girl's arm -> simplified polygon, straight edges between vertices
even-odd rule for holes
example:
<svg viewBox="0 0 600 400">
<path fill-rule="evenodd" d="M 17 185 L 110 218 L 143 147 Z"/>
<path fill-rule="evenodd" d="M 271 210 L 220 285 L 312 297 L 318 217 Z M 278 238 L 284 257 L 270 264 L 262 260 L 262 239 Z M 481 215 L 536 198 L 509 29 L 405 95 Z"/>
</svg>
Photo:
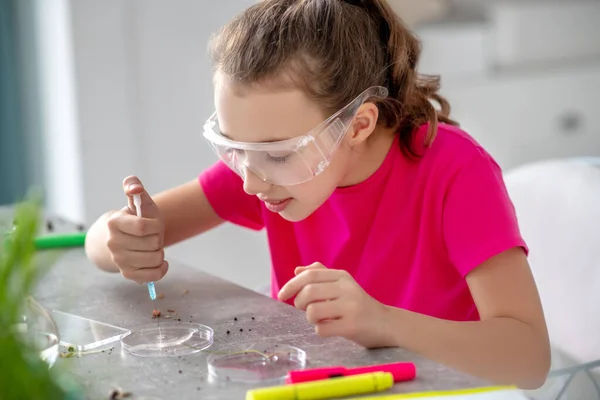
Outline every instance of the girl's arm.
<svg viewBox="0 0 600 400">
<path fill-rule="evenodd" d="M 516 385 L 524 389 L 538 388 L 544 383 L 550 364 L 550 352 L 548 336 L 539 296 L 523 250 L 519 246 L 492 257 L 470 273 L 466 278 L 482 321 L 472 322 L 455 322 L 436 318 L 382 304 L 367 294 L 347 271 L 330 269 L 319 263 L 295 269 L 296 276 L 283 287 L 279 293 L 280 300 L 285 301 L 295 296 L 294 303 L 298 309 L 305 310 L 308 321 L 314 324 L 317 333 L 322 337 L 343 336 L 367 348 L 392 347 L 401 347 L 451 367 L 488 380 L 496 384 Z"/>
<path fill-rule="evenodd" d="M 224 221 L 213 209 L 197 179 L 194 179 L 178 187 L 158 194 L 154 199 L 160 210 L 165 223 L 165 247 L 169 246 L 205 232 L 220 225 Z"/>
<path fill-rule="evenodd" d="M 533 389 L 542 386 L 550 367 L 550 348 L 547 330 L 540 300 L 525 254 L 519 247 L 493 257 L 471 272 L 466 279 L 479 312 L 481 321 L 475 322 L 458 322 L 443 320 L 388 306 L 389 315 L 387 331 L 393 332 L 390 345 L 402 347 L 444 364 L 499 384 L 513 384 L 525 389 Z"/>
</svg>

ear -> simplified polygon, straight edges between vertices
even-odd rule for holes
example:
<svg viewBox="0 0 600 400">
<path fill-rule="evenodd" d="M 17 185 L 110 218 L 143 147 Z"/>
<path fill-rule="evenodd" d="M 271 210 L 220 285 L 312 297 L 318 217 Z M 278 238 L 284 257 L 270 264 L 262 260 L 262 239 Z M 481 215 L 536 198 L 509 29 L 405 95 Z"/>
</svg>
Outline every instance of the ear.
<svg viewBox="0 0 600 400">
<path fill-rule="evenodd" d="M 348 138 L 349 143 L 351 146 L 355 146 L 364 142 L 373 132 L 377 124 L 379 114 L 377 106 L 374 103 L 368 102 L 360 106 L 353 120 L 351 133 Z"/>
</svg>

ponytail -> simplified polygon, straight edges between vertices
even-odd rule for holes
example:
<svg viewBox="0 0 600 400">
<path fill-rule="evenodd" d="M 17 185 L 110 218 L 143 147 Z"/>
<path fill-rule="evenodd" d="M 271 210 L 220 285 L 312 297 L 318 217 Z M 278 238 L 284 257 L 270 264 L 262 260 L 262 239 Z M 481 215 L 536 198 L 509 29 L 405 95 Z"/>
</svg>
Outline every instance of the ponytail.
<svg viewBox="0 0 600 400">
<path fill-rule="evenodd" d="M 440 86 L 440 76 L 435 76 L 418 74 L 417 68 L 421 53 L 421 43 L 400 18 L 393 11 L 386 0 L 345 0 L 348 4 L 363 8 L 379 28 L 380 40 L 384 49 L 386 61 L 385 65 L 386 75 L 385 85 L 389 91 L 389 97 L 378 104 L 382 118 L 389 127 L 397 126 L 402 149 L 407 156 L 418 156 L 414 149 L 413 140 L 415 130 L 424 124 L 429 124 L 424 146 L 429 146 L 434 140 L 439 122 L 457 126 L 459 124 L 450 118 L 450 106 L 448 101 L 438 93 Z M 441 108 L 437 111 L 432 102 L 436 102 Z"/>
</svg>

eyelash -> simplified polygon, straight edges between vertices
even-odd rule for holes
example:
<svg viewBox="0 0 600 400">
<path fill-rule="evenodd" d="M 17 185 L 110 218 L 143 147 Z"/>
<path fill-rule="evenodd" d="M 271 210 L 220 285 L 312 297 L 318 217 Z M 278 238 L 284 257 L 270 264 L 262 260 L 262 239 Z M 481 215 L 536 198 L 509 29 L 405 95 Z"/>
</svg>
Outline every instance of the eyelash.
<svg viewBox="0 0 600 400">
<path fill-rule="evenodd" d="M 266 157 L 270 160 L 269 161 L 277 163 L 285 163 L 291 155 L 279 156 L 274 156 L 267 154 L 266 153 Z M 232 154 L 236 154 L 240 151 L 236 149 L 228 149 L 227 151 L 230 155 Z"/>
<path fill-rule="evenodd" d="M 278 163 L 282 163 L 286 162 L 289 157 L 289 155 L 288 155 L 277 157 L 269 155 L 267 155 L 270 161 Z"/>
</svg>

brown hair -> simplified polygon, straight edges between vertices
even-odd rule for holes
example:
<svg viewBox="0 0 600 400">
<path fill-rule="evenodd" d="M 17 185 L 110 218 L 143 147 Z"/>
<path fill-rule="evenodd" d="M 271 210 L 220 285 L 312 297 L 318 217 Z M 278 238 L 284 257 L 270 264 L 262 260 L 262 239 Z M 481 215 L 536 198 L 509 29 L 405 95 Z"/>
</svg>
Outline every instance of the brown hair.
<svg viewBox="0 0 600 400">
<path fill-rule="evenodd" d="M 247 9 L 221 29 L 211 42 L 211 55 L 216 69 L 234 83 L 244 86 L 259 84 L 291 84 L 301 89 L 312 99 L 322 106 L 326 113 L 331 114 L 346 105 L 361 92 L 371 86 L 385 86 L 389 91 L 389 98 L 375 102 L 379 110 L 379 122 L 389 127 L 397 127 L 402 151 L 408 156 L 417 156 L 412 142 L 415 129 L 429 122 L 425 145 L 430 145 L 434 139 L 439 122 L 458 125 L 449 118 L 450 104 L 438 94 L 440 84 L 439 77 L 421 75 L 416 72 L 421 49 L 420 42 L 384 0 L 264 0 Z M 431 101 L 437 102 L 441 107 L 437 111 Z"/>
</svg>

